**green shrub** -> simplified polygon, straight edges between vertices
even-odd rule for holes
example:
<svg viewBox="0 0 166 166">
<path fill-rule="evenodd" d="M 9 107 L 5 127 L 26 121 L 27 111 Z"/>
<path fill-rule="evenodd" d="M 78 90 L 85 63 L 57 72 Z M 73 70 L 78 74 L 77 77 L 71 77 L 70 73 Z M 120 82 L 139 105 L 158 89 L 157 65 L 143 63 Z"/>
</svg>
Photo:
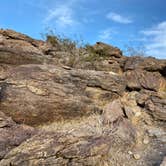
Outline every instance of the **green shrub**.
<svg viewBox="0 0 166 166">
<path fill-rule="evenodd" d="M 58 42 L 58 38 L 56 36 L 48 35 L 46 37 L 46 41 L 52 45 L 54 47 L 56 47 L 59 43 Z"/>
<path fill-rule="evenodd" d="M 70 52 L 76 49 L 77 45 L 77 42 L 69 38 L 65 37 L 61 35 L 57 35 L 53 30 L 49 30 L 48 32 L 43 35 L 42 33 L 42 36 L 43 38 L 54 47 L 60 51 L 63 51 Z"/>
<path fill-rule="evenodd" d="M 97 49 L 96 49 L 92 46 L 88 44 L 88 45 L 85 46 L 85 48 L 89 54 L 90 55 L 86 57 L 85 60 L 88 61 L 98 61 L 103 60 L 108 58 L 109 56 L 107 53 L 108 49 L 107 48 Z"/>
<path fill-rule="evenodd" d="M 142 57 L 146 56 L 146 50 L 144 46 L 140 45 L 136 46 L 125 46 L 126 48 L 124 51 L 126 55 L 131 56 L 144 56 Z"/>
</svg>

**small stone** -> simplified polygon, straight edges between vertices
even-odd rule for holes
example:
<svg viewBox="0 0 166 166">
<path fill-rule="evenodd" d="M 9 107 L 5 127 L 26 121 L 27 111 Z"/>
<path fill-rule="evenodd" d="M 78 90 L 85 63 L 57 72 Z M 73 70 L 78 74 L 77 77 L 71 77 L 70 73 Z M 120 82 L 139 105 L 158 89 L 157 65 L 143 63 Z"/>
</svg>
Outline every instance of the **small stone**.
<svg viewBox="0 0 166 166">
<path fill-rule="evenodd" d="M 145 137 L 143 140 L 144 145 L 145 144 L 149 144 L 149 140 L 148 137 Z"/>
<path fill-rule="evenodd" d="M 135 115 L 137 117 L 141 116 L 141 112 L 136 112 Z"/>
<path fill-rule="evenodd" d="M 46 91 L 45 91 L 42 89 L 40 89 L 36 87 L 29 85 L 27 85 L 28 88 L 31 92 L 36 94 L 37 95 L 46 95 Z"/>
<path fill-rule="evenodd" d="M 67 70 L 71 70 L 72 68 L 68 66 L 62 66 L 63 68 Z"/>
<path fill-rule="evenodd" d="M 137 160 L 138 160 L 142 157 L 138 154 L 134 154 L 133 157 Z"/>
<path fill-rule="evenodd" d="M 128 154 L 132 155 L 133 153 L 130 151 L 128 151 Z"/>
</svg>

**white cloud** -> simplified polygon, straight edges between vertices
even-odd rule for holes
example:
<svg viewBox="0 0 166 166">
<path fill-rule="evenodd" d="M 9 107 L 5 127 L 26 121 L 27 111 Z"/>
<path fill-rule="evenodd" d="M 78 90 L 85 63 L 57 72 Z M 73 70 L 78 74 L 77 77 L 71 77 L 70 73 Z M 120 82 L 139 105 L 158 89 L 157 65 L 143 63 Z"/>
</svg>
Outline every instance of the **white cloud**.
<svg viewBox="0 0 166 166">
<path fill-rule="evenodd" d="M 43 23 L 47 25 L 52 25 L 50 24 L 57 26 L 57 28 L 75 28 L 77 24 L 78 25 L 82 23 L 81 22 L 80 18 L 78 18 L 78 12 L 80 9 L 80 5 L 81 7 L 82 3 L 85 3 L 85 0 L 56 0 L 51 7 L 50 6 L 48 11 L 47 9 L 47 15 L 46 15 L 44 20 Z"/>
<path fill-rule="evenodd" d="M 132 23 L 133 21 L 131 18 L 123 16 L 117 13 L 111 12 L 109 13 L 108 13 L 106 17 L 111 20 L 119 23 L 126 24 Z"/>
<path fill-rule="evenodd" d="M 69 6 L 61 5 L 63 6 L 58 6 L 57 8 L 50 10 L 49 11 L 47 16 L 44 21 L 44 22 L 48 23 L 52 21 L 54 21 L 56 24 L 57 25 L 61 27 L 71 26 L 77 22 L 74 19 L 72 7 L 71 9 Z"/>
<path fill-rule="evenodd" d="M 111 39 L 113 34 L 116 32 L 110 28 L 108 28 L 99 32 L 99 39 L 103 41 L 107 41 Z"/>
<path fill-rule="evenodd" d="M 142 34 L 147 38 L 147 42 L 145 44 L 147 54 L 153 56 L 160 58 L 166 58 L 166 21 L 162 21 L 164 22 L 161 22 L 155 26 L 150 28 L 146 30 L 141 31 Z"/>
</svg>

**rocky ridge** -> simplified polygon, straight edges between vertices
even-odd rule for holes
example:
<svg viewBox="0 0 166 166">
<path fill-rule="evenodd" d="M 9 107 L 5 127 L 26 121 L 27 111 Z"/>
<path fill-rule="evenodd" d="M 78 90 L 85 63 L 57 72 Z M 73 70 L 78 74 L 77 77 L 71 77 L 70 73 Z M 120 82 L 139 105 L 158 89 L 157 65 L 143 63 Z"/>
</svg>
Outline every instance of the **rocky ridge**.
<svg viewBox="0 0 166 166">
<path fill-rule="evenodd" d="M 36 40 L 12 30 L 5 30 L 1 29 L 0 32 L 0 136 L 0 166 L 46 166 L 50 165 L 63 166 L 148 166 L 162 166 L 165 164 L 166 148 L 166 60 L 160 60 L 150 57 L 127 57 L 123 55 L 122 51 L 117 48 L 98 41 L 94 46 L 89 46 L 85 48 L 74 48 L 71 50 L 64 50 L 62 45 L 54 45 L 48 41 L 44 41 Z"/>
</svg>

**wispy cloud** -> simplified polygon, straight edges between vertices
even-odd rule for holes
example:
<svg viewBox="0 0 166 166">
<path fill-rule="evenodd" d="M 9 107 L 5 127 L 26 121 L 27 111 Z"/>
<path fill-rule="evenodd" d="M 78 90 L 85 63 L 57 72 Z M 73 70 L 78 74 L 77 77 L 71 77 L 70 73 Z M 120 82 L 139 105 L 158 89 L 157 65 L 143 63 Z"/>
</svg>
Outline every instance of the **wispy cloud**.
<svg viewBox="0 0 166 166">
<path fill-rule="evenodd" d="M 57 8 L 49 10 L 48 14 L 45 19 L 44 22 L 49 23 L 52 21 L 54 21 L 56 24 L 57 25 L 61 27 L 71 26 L 76 23 L 76 20 L 74 18 L 73 9 L 70 7 L 66 5 L 60 5 L 62 6 L 58 6 Z"/>
<path fill-rule="evenodd" d="M 145 44 L 147 54 L 150 55 L 155 56 L 159 58 L 165 58 L 166 56 L 166 21 L 162 21 L 164 22 L 161 22 L 154 26 L 148 29 L 141 31 L 141 32 L 144 36 L 145 37 L 147 38 L 147 42 Z"/>
<path fill-rule="evenodd" d="M 117 22 L 123 24 L 129 24 L 133 22 L 134 21 L 130 18 L 126 16 L 123 16 L 117 13 L 111 12 L 107 14 L 106 17 L 111 20 L 115 22 Z"/>
<path fill-rule="evenodd" d="M 108 29 L 105 29 L 99 32 L 99 39 L 103 41 L 107 41 L 111 39 L 113 34 L 115 34 L 115 31 L 110 28 L 106 28 Z"/>
</svg>

